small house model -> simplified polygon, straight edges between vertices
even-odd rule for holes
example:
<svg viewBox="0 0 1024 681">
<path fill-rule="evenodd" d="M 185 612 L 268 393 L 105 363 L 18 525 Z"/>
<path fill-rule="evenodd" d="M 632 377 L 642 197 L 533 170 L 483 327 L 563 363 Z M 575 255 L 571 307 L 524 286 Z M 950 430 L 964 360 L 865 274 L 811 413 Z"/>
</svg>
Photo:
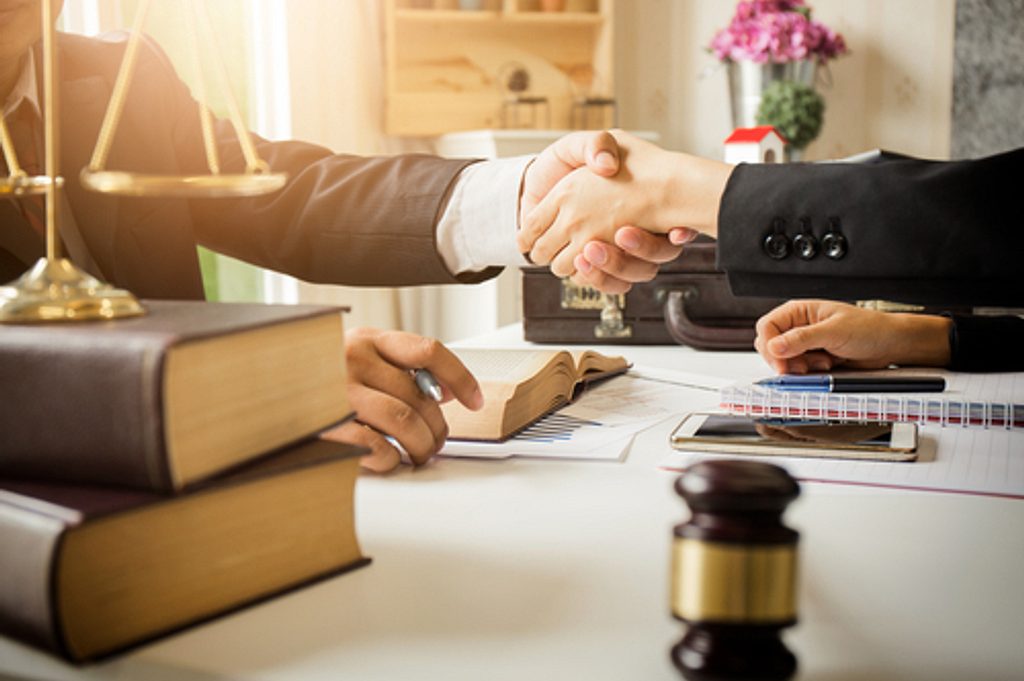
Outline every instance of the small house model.
<svg viewBox="0 0 1024 681">
<path fill-rule="evenodd" d="M 767 125 L 748 128 L 737 128 L 725 141 L 724 161 L 731 164 L 746 163 L 780 163 L 784 161 L 784 150 L 787 140 L 772 126 Z"/>
</svg>

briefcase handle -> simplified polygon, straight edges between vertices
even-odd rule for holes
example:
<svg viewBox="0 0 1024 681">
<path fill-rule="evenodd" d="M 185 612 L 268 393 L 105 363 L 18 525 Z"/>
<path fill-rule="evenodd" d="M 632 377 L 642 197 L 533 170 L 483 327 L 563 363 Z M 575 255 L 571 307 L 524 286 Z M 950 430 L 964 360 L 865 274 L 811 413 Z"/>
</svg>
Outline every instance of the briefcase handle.
<svg viewBox="0 0 1024 681">
<path fill-rule="evenodd" d="M 686 286 L 678 289 L 667 290 L 664 301 L 664 322 L 671 337 L 678 343 L 700 349 L 715 350 L 752 350 L 756 332 L 749 320 L 745 320 L 744 325 L 720 326 L 708 326 L 694 322 L 687 313 L 686 300 L 695 298 L 698 294 L 696 287 Z"/>
</svg>

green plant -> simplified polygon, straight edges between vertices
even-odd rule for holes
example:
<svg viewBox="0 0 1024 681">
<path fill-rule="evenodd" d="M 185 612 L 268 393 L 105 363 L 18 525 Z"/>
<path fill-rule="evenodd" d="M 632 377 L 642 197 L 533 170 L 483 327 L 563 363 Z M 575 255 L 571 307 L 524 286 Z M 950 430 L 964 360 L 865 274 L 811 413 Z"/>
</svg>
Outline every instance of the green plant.
<svg viewBox="0 0 1024 681">
<path fill-rule="evenodd" d="M 775 81 L 763 91 L 757 114 L 758 125 L 771 125 L 785 137 L 793 148 L 801 150 L 817 137 L 822 127 L 825 105 L 823 98 L 809 86 L 791 81 Z"/>
</svg>

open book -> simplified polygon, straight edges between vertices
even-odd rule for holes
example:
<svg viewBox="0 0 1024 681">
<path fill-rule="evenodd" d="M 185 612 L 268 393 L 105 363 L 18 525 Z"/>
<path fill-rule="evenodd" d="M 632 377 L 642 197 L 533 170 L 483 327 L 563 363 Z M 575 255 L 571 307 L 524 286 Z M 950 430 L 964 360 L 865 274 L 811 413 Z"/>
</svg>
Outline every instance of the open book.
<svg viewBox="0 0 1024 681">
<path fill-rule="evenodd" d="M 481 384 L 486 406 L 475 413 L 453 400 L 442 407 L 450 429 L 449 437 L 453 439 L 500 441 L 509 437 L 561 406 L 571 401 L 591 382 L 625 372 L 630 364 L 622 357 L 609 357 L 593 351 L 571 352 L 564 350 L 524 350 L 454 349 L 456 353 Z"/>
</svg>

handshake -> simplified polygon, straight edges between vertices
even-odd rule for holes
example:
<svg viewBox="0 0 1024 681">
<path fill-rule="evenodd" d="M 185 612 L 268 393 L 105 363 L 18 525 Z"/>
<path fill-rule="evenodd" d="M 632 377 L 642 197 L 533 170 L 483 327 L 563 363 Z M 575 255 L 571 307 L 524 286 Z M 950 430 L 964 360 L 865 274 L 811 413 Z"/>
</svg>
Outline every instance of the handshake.
<svg viewBox="0 0 1024 681">
<path fill-rule="evenodd" d="M 718 207 L 733 166 L 720 162 L 665 150 L 628 133 L 617 130 L 601 133 L 572 133 L 550 146 L 538 157 L 525 176 L 520 206 L 520 229 L 517 236 L 518 247 L 534 264 L 549 265 L 553 274 L 608 293 L 625 293 L 633 283 L 653 279 L 660 264 L 678 257 L 683 245 L 701 233 L 716 237 Z"/>
</svg>

